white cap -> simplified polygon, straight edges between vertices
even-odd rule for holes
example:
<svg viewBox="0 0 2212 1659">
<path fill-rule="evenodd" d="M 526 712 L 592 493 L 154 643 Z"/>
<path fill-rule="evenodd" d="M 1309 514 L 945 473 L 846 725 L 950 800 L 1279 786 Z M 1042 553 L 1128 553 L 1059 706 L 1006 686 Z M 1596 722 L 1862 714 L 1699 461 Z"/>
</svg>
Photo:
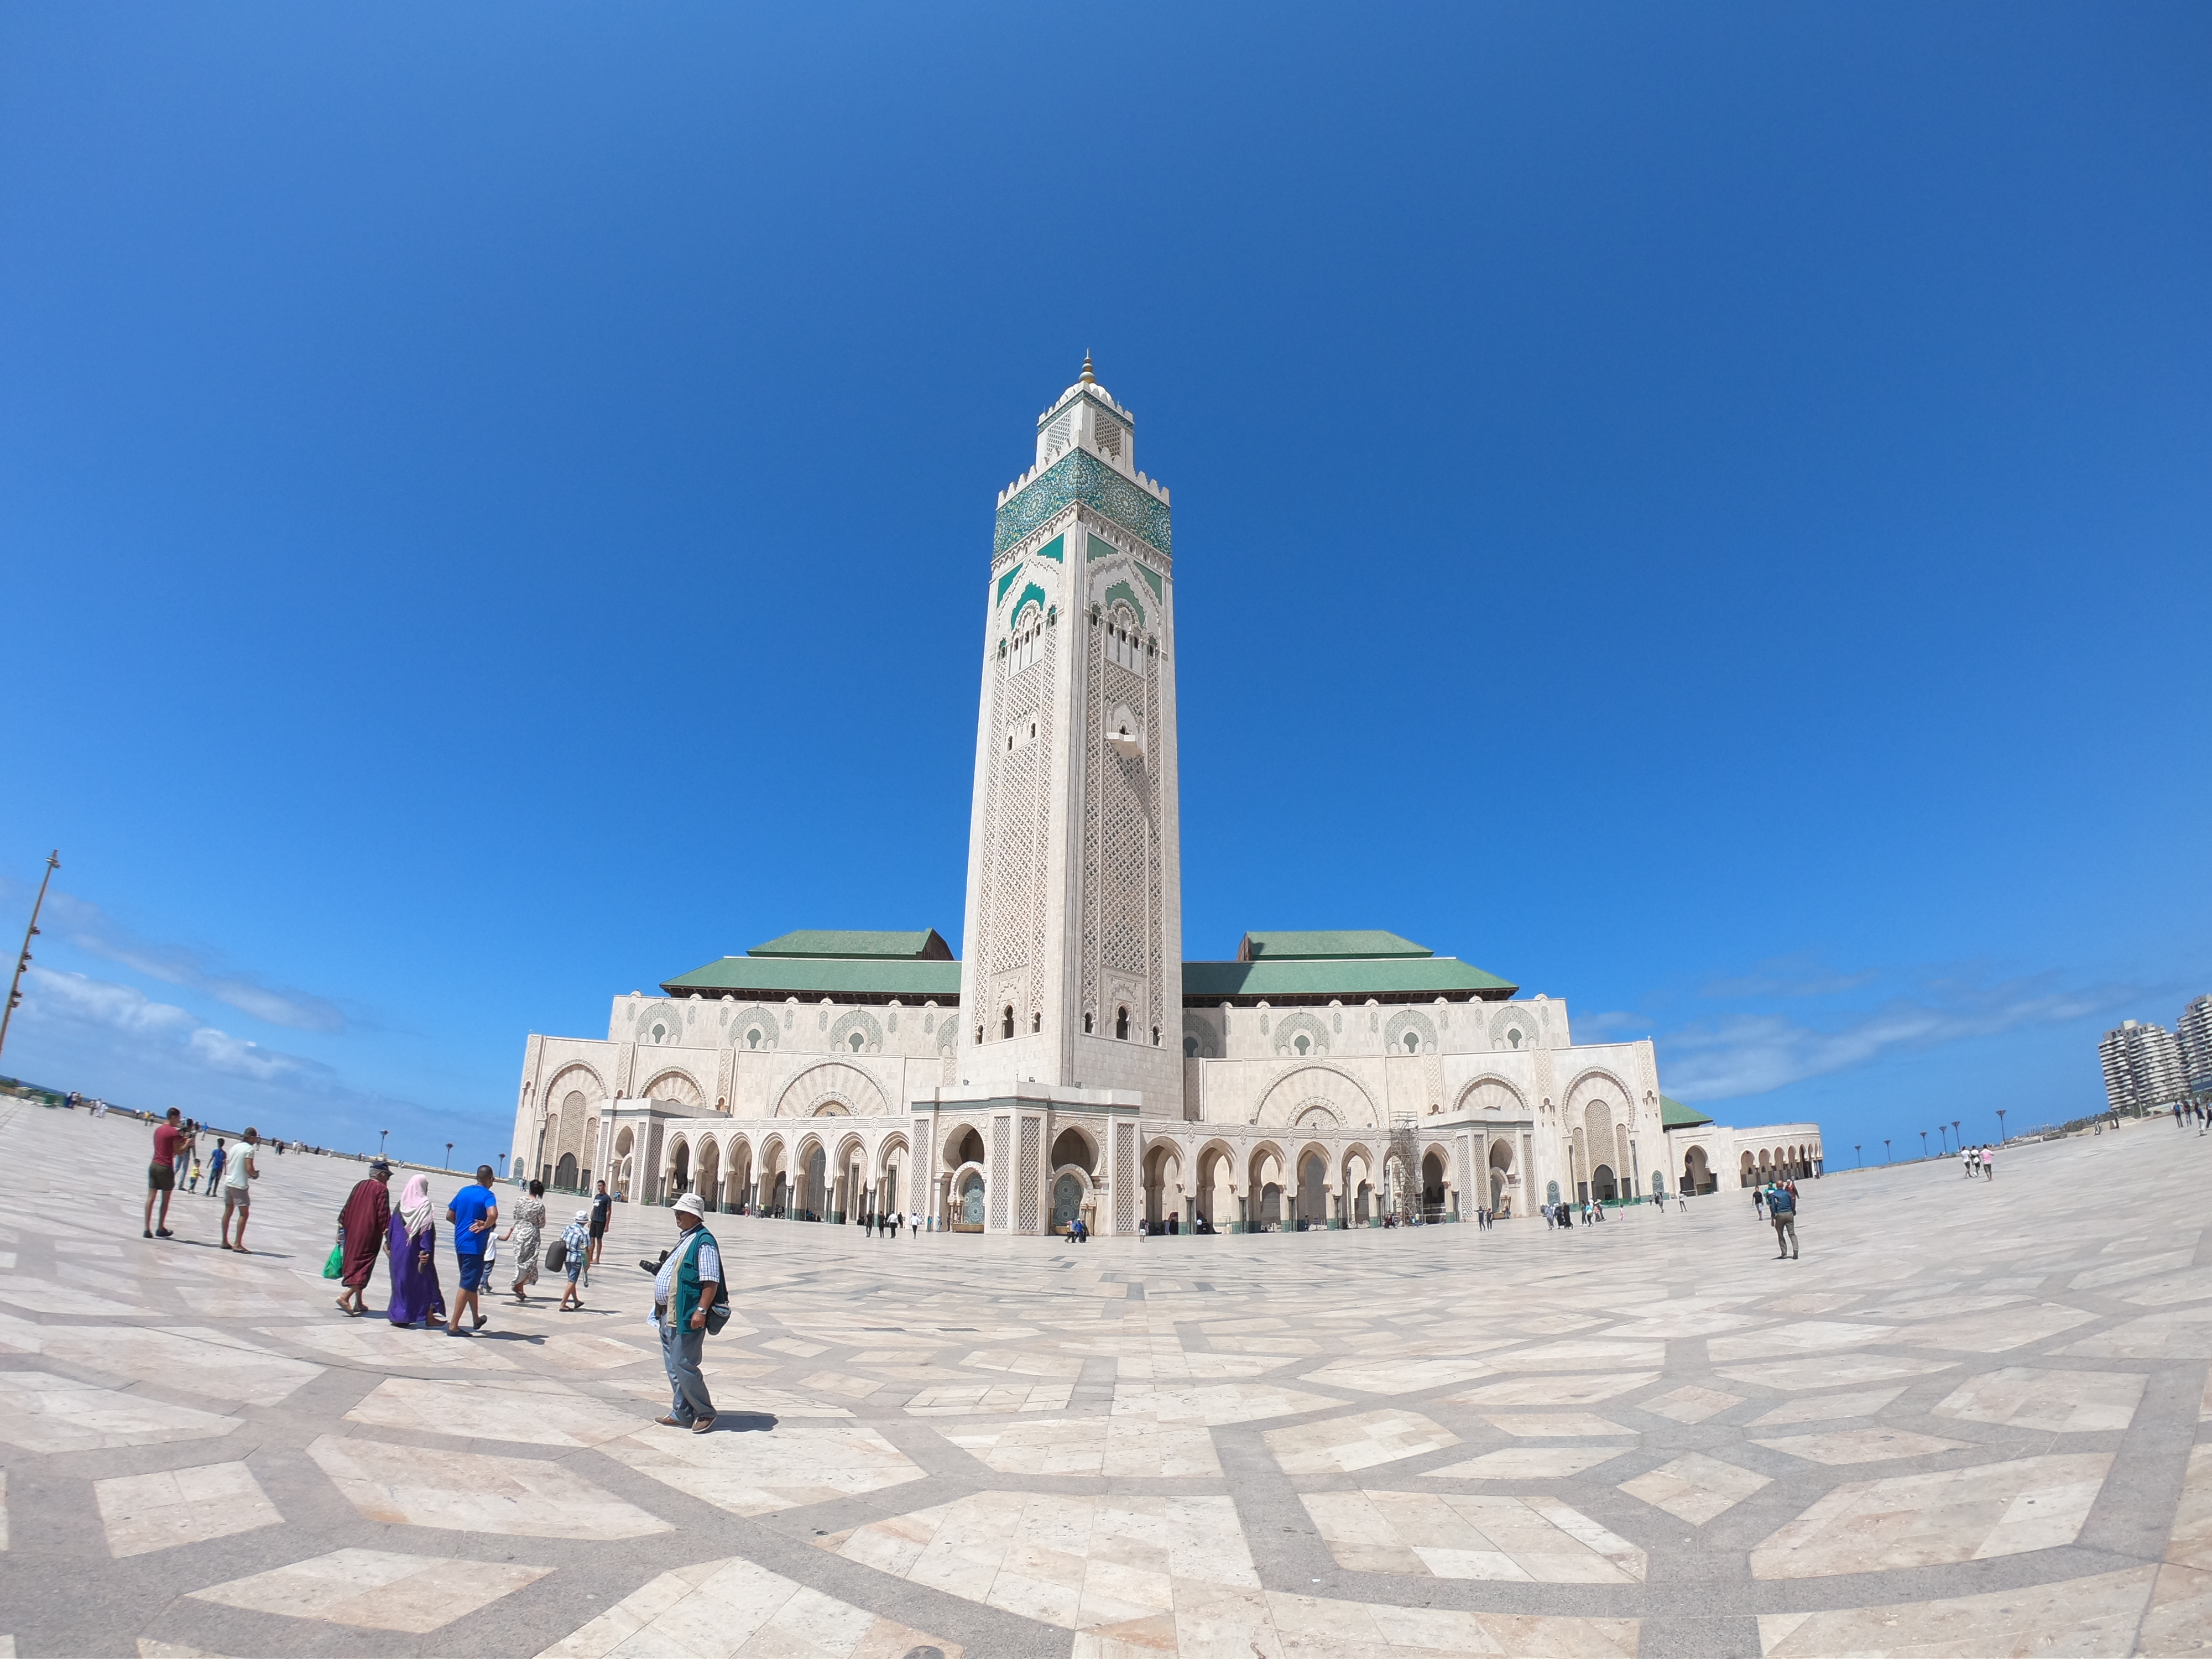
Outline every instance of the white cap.
<svg viewBox="0 0 2212 1659">
<path fill-rule="evenodd" d="M 686 1193 L 677 1200 L 672 1206 L 674 1210 L 703 1218 L 705 1206 L 700 1197 L 696 1193 Z"/>
</svg>

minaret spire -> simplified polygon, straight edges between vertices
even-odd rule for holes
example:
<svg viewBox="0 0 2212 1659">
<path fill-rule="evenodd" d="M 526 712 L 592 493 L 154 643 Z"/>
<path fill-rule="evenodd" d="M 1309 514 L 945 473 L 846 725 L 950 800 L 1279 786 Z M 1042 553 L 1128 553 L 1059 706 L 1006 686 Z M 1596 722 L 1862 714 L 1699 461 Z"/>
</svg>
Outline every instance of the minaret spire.
<svg viewBox="0 0 2212 1659">
<path fill-rule="evenodd" d="M 1091 356 L 1087 348 L 1079 383 L 1085 385 L 1096 385 Z"/>
</svg>

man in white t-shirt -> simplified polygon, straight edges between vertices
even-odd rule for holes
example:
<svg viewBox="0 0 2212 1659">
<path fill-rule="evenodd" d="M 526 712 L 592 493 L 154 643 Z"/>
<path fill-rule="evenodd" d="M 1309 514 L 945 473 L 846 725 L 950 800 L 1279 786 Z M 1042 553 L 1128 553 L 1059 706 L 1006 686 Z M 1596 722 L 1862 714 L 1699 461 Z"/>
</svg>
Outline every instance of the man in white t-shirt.
<svg viewBox="0 0 2212 1659">
<path fill-rule="evenodd" d="M 242 1237 L 249 1214 L 252 1181 L 258 1176 L 253 1157 L 258 1146 L 258 1132 L 249 1126 L 226 1164 L 223 1175 L 224 1210 L 222 1222 L 222 1248 L 247 1254 Z M 236 1218 L 236 1237 L 234 1243 L 232 1234 L 233 1215 Z"/>
</svg>

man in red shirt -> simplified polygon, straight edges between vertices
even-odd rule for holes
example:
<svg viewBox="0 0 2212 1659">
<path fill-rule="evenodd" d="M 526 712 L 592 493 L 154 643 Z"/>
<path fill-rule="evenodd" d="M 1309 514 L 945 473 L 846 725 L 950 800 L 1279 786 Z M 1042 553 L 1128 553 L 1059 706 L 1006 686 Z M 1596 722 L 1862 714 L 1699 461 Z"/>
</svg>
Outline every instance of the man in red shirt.
<svg viewBox="0 0 2212 1659">
<path fill-rule="evenodd" d="M 152 1158 L 148 1175 L 148 1194 L 145 1205 L 144 1237 L 170 1237 L 173 1236 L 166 1224 L 170 1201 L 174 1188 L 176 1160 L 190 1151 L 194 1138 L 180 1125 L 181 1110 L 173 1106 L 155 1130 Z M 161 1199 L 158 1231 L 155 1217 L 155 1194 Z"/>
</svg>

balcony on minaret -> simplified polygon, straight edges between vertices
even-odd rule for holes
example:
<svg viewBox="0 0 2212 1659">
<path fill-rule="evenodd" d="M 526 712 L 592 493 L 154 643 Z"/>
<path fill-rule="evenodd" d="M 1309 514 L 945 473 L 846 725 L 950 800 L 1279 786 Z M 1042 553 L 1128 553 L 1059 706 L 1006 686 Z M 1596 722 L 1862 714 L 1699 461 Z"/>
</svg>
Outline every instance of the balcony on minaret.
<svg viewBox="0 0 2212 1659">
<path fill-rule="evenodd" d="M 1095 380 L 1091 360 L 1087 353 L 1081 375 L 1038 420 L 1036 466 L 1041 471 L 1073 448 L 1082 447 L 1129 477 L 1136 477 L 1133 463 L 1133 416 Z"/>
</svg>

